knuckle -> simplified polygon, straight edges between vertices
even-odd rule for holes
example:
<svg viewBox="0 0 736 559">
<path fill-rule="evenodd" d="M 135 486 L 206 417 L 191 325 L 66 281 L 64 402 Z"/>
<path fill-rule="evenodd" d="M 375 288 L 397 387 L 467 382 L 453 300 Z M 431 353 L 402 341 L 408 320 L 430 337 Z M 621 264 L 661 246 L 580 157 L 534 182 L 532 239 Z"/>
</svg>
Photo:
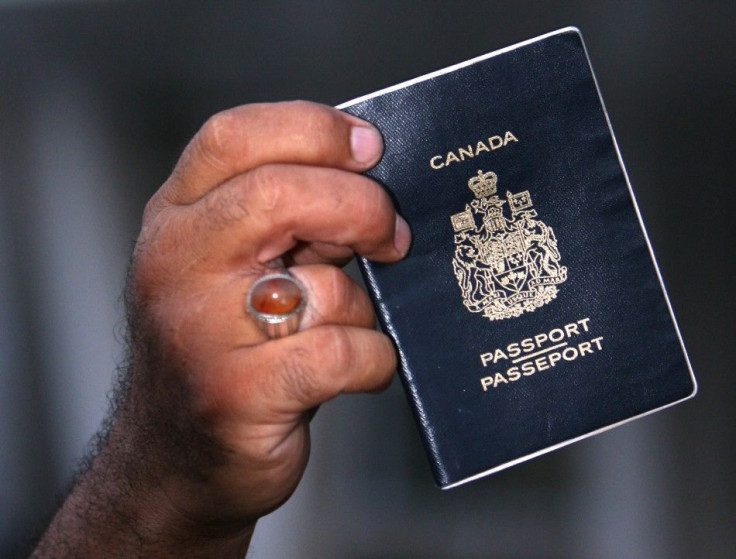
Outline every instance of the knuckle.
<svg viewBox="0 0 736 559">
<path fill-rule="evenodd" d="M 309 119 L 307 124 L 312 132 L 319 137 L 328 137 L 332 135 L 343 127 L 343 123 L 340 117 L 335 112 L 320 107 L 316 110 L 309 111 Z"/>
<path fill-rule="evenodd" d="M 209 118 L 200 129 L 194 140 L 194 146 L 200 156 L 204 157 L 211 165 L 218 167 L 226 167 L 229 151 L 236 136 L 240 137 L 239 130 L 240 130 L 235 113 L 231 110 L 217 113 Z M 242 152 L 243 146 L 238 144 L 238 149 Z"/>
<path fill-rule="evenodd" d="M 247 175 L 248 179 L 247 190 L 253 198 L 254 203 L 261 211 L 270 212 L 280 207 L 286 197 L 285 192 L 287 181 L 285 181 L 281 167 L 277 165 L 265 165 L 252 170 Z"/>
<path fill-rule="evenodd" d="M 329 334 L 325 337 L 327 346 L 324 350 L 323 354 L 330 356 L 331 365 L 335 373 L 339 376 L 352 369 L 354 353 L 353 349 L 352 340 L 346 328 L 337 326 L 328 329 Z"/>
<path fill-rule="evenodd" d="M 343 137 L 347 135 L 348 124 L 344 115 L 338 111 L 328 107 L 305 101 L 293 101 L 290 107 L 298 117 L 304 139 L 313 149 L 323 151 L 328 146 L 335 146 L 335 137 Z"/>
<path fill-rule="evenodd" d="M 289 391 L 305 405 L 312 405 L 328 400 L 342 391 L 353 365 L 353 354 L 352 341 L 346 329 L 342 327 L 324 327 L 319 332 L 313 331 L 312 342 L 309 347 L 302 346 L 284 351 L 279 358 L 284 373 L 283 377 Z"/>
<path fill-rule="evenodd" d="M 320 105 L 313 102 L 308 101 L 301 99 L 295 99 L 297 100 L 287 101 L 282 105 L 295 112 L 299 114 L 306 115 L 314 112 L 320 108 Z"/>
<path fill-rule="evenodd" d="M 343 315 L 351 317 L 355 314 L 357 301 L 356 300 L 354 286 L 352 282 L 343 271 L 331 265 L 325 275 L 325 280 L 329 295 L 329 311 L 331 315 Z"/>
<path fill-rule="evenodd" d="M 358 208 L 357 213 L 362 216 L 362 222 L 367 231 L 378 243 L 392 238 L 393 226 L 394 219 L 393 214 L 393 208 L 387 196 L 380 187 L 374 183 L 365 189 Z"/>
<path fill-rule="evenodd" d="M 326 115 L 331 113 L 331 110 L 325 106 L 310 101 L 302 100 L 286 101 L 283 105 L 288 111 L 300 116 L 301 119 L 305 121 L 305 124 L 309 124 L 310 120 L 324 119 Z"/>
<path fill-rule="evenodd" d="M 160 210 L 164 207 L 166 202 L 164 193 L 166 189 L 166 185 L 165 185 L 155 193 L 147 202 L 144 208 L 142 220 L 144 226 L 153 220 Z"/>
</svg>

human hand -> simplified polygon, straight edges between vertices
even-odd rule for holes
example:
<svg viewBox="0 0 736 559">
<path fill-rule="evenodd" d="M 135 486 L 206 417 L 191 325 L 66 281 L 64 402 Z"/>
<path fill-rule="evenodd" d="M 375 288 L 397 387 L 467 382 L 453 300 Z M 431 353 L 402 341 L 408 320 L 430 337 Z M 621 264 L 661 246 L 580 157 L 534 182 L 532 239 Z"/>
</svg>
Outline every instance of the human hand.
<svg viewBox="0 0 736 559">
<path fill-rule="evenodd" d="M 76 490 L 104 514 L 106 497 L 115 496 L 117 508 L 135 534 L 139 553 L 185 552 L 190 557 L 211 555 L 213 550 L 243 554 L 257 519 L 282 504 L 297 487 L 309 455 L 309 420 L 319 405 L 342 392 L 378 391 L 388 385 L 397 362 L 391 342 L 374 328 L 374 314 L 366 293 L 336 266 L 357 252 L 373 260 L 389 262 L 400 259 L 408 249 L 411 234 L 380 185 L 357 173 L 372 167 L 382 155 L 380 135 L 368 123 L 330 108 L 303 102 L 243 106 L 217 115 L 206 123 L 185 150 L 172 175 L 148 203 L 130 271 L 128 291 L 131 355 L 130 375 L 105 446 Z M 245 294 L 252 282 L 269 269 L 286 265 L 304 286 L 308 302 L 299 333 L 269 341 L 245 310 Z"/>
</svg>

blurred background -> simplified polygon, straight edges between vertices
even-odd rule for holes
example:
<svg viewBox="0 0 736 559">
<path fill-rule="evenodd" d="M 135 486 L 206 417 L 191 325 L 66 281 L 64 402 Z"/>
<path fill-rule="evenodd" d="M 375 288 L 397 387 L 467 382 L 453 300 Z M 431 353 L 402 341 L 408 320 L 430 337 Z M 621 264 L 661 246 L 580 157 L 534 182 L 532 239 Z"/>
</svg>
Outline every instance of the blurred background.
<svg viewBox="0 0 736 559">
<path fill-rule="evenodd" d="M 734 327 L 734 152 L 736 133 L 736 9 L 733 2 L 408 2 L 376 2 L 14 1 L 0 0 L 0 557 L 21 555 L 52 513 L 58 496 L 105 412 L 107 392 L 123 351 L 120 345 L 123 311 L 119 297 L 144 203 L 166 177 L 188 139 L 211 113 L 245 102 L 305 98 L 331 105 L 563 26 L 581 27 L 700 386 L 696 399 L 447 493 L 435 488 L 399 382 L 383 395 L 342 397 L 324 406 L 315 420 L 312 461 L 293 500 L 259 524 L 249 557 L 260 559 L 292 557 L 407 558 L 733 558 L 736 542 Z"/>
</svg>

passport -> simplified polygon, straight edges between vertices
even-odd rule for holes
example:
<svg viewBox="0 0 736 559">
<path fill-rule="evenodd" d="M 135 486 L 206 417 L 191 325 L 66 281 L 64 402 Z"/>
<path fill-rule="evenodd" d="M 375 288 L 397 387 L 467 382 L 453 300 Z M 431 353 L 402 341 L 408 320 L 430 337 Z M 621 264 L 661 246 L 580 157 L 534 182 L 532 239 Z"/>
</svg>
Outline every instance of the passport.
<svg viewBox="0 0 736 559">
<path fill-rule="evenodd" d="M 399 358 L 399 373 L 415 416 L 438 486 L 450 488 L 500 470 L 687 399 L 696 393 L 696 384 L 579 30 L 567 27 L 345 103 L 337 108 L 372 122 L 384 136 L 385 151 L 380 163 L 367 174 L 383 185 L 413 232 L 412 248 L 404 261 L 388 264 L 358 260 L 382 329 L 393 339 Z"/>
</svg>

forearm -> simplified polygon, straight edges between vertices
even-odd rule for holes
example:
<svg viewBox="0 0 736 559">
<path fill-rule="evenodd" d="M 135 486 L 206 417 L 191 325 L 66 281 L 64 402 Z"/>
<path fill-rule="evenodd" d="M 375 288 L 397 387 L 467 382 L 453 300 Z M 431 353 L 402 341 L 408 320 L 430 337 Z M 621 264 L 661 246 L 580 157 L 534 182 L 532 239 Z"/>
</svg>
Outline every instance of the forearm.
<svg viewBox="0 0 736 559">
<path fill-rule="evenodd" d="M 111 440 L 81 476 L 46 531 L 32 555 L 32 559 L 97 558 L 175 557 L 208 558 L 243 558 L 247 550 L 256 523 L 225 524 L 196 521 L 187 517 L 170 499 L 168 493 L 179 485 L 183 489 L 187 481 L 174 478 L 162 471 L 150 457 L 138 456 L 134 463 L 129 455 L 139 454 L 131 444 L 116 439 Z"/>
<path fill-rule="evenodd" d="M 142 526 L 134 517 L 123 521 L 109 510 L 105 515 L 90 518 L 87 505 L 71 498 L 57 514 L 32 555 L 31 559 L 98 558 L 135 558 L 139 557 L 174 558 L 243 558 L 247 551 L 252 531 L 233 537 L 222 539 L 209 539 L 198 536 L 185 535 L 177 536 L 152 532 L 149 526 L 144 532 L 139 531 Z M 80 495 L 81 500 L 86 495 Z"/>
</svg>

